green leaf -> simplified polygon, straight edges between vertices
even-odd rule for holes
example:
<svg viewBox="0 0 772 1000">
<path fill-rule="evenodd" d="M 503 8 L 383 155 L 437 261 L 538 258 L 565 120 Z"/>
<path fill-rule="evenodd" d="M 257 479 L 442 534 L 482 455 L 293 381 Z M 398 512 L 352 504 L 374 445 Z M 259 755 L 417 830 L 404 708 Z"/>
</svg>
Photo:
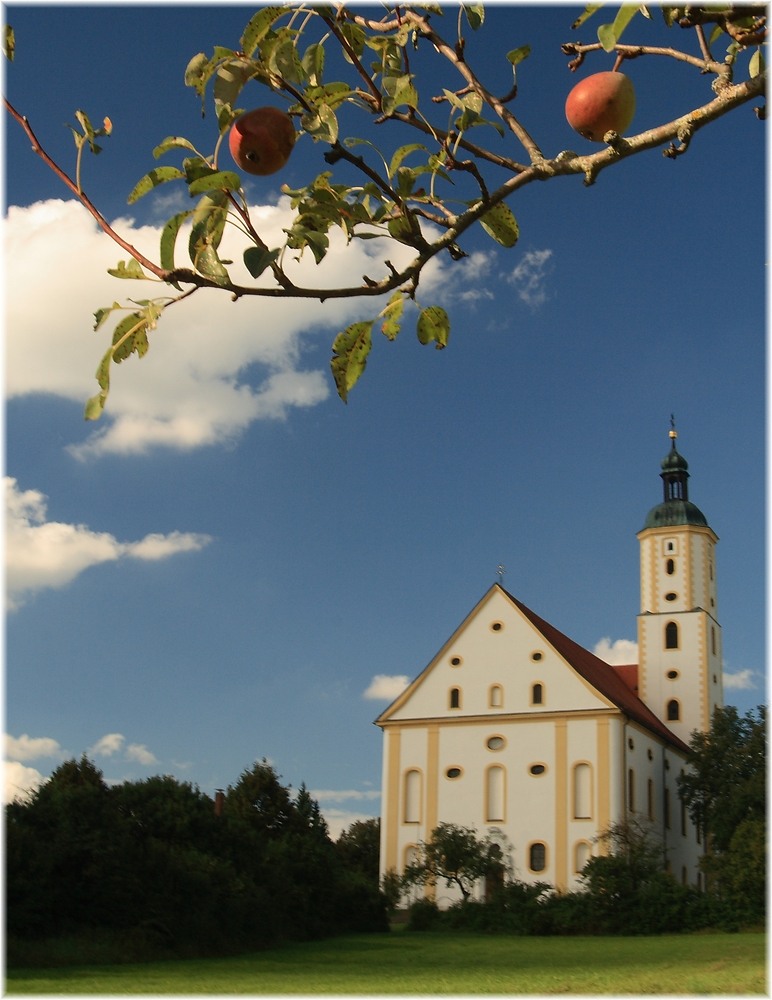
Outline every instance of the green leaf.
<svg viewBox="0 0 772 1000">
<path fill-rule="evenodd" d="M 412 153 L 416 151 L 427 151 L 427 147 L 421 144 L 414 143 L 399 147 L 393 155 L 388 170 L 388 178 L 393 178 L 405 159 Z"/>
<path fill-rule="evenodd" d="M 582 14 L 572 23 L 571 28 L 574 29 L 578 29 L 583 24 L 598 10 L 604 5 L 601 3 L 590 3 L 585 8 Z"/>
<path fill-rule="evenodd" d="M 159 145 L 154 148 L 153 153 L 154 158 L 158 159 L 163 154 L 171 149 L 180 148 L 184 148 L 197 153 L 197 151 L 191 142 L 183 137 L 175 136 L 169 136 L 162 141 Z"/>
<path fill-rule="evenodd" d="M 502 246 L 509 248 L 515 245 L 519 238 L 519 226 L 511 210 L 503 203 L 498 203 L 479 219 L 480 224 L 491 237 Z"/>
<path fill-rule="evenodd" d="M 508 52 L 506 58 L 513 66 L 517 65 L 528 57 L 531 53 L 531 45 L 526 44 Z"/>
<path fill-rule="evenodd" d="M 114 302 L 111 307 L 107 307 L 96 310 L 94 314 L 95 322 L 93 329 L 96 331 L 102 324 L 107 317 L 114 311 L 122 308 L 121 304 L 117 302 Z"/>
<path fill-rule="evenodd" d="M 332 345 L 333 355 L 331 362 L 331 368 L 338 394 L 342 400 L 346 403 L 348 394 L 363 373 L 372 345 L 372 331 L 373 321 L 361 321 L 353 324 L 337 335 Z"/>
<path fill-rule="evenodd" d="M 294 38 L 287 37 L 275 49 L 272 53 L 269 62 L 270 66 L 287 82 L 297 84 L 305 82 L 305 72 L 296 47 Z"/>
<path fill-rule="evenodd" d="M 232 108 L 245 84 L 254 75 L 255 69 L 253 64 L 244 59 L 234 59 L 220 65 L 216 70 L 213 89 L 213 94 L 217 116 L 223 107 Z"/>
<path fill-rule="evenodd" d="M 259 277 L 263 271 L 277 260 L 281 252 L 279 248 L 271 250 L 267 250 L 259 247 L 249 247 L 243 254 L 244 262 L 251 275 L 255 278 Z"/>
<path fill-rule="evenodd" d="M 311 85 L 316 86 L 320 85 L 322 80 L 326 54 L 324 46 L 320 43 L 315 43 L 311 44 L 305 52 L 302 58 L 302 65 Z M 308 92 L 306 96 L 308 99 Z"/>
<path fill-rule="evenodd" d="M 215 65 L 204 52 L 200 52 L 191 58 L 185 70 L 184 77 L 184 85 L 192 87 L 203 98 L 205 92 L 206 84 L 214 71 Z"/>
<path fill-rule="evenodd" d="M 417 328 L 417 334 L 419 342 L 424 345 L 434 341 L 437 349 L 442 349 L 446 347 L 448 342 L 450 327 L 448 315 L 442 307 L 436 306 L 431 306 L 422 310 L 418 317 Z"/>
<path fill-rule="evenodd" d="M 186 176 L 179 168 L 170 166 L 161 166 L 150 171 L 139 180 L 130 193 L 127 200 L 130 205 L 159 185 L 172 180 L 184 178 Z"/>
<path fill-rule="evenodd" d="M 753 53 L 750 59 L 749 66 L 749 77 L 752 78 L 759 76 L 765 71 L 765 61 L 761 49 L 757 48 Z"/>
<path fill-rule="evenodd" d="M 115 268 L 108 269 L 108 273 L 115 277 L 123 279 L 133 279 L 148 280 L 148 275 L 145 274 L 140 265 L 133 257 L 127 261 L 119 261 Z"/>
<path fill-rule="evenodd" d="M 301 118 L 301 124 L 304 130 L 315 140 L 333 144 L 338 140 L 339 128 L 337 117 L 331 107 L 326 104 L 320 104 L 315 112 L 311 114 L 306 113 Z"/>
<path fill-rule="evenodd" d="M 476 31 L 481 27 L 484 22 L 484 17 L 485 13 L 483 4 L 461 4 L 465 15 L 471 29 Z"/>
<path fill-rule="evenodd" d="M 189 255 L 194 267 L 202 273 L 221 281 L 228 280 L 223 266 L 217 257 L 216 250 L 221 241 L 228 214 L 226 191 L 217 190 L 205 195 L 199 201 L 193 213 L 192 227 L 189 242 Z"/>
<path fill-rule="evenodd" d="M 128 314 L 116 327 L 113 335 L 112 348 L 113 361 L 118 364 L 135 352 L 142 357 L 147 351 L 149 346 L 147 338 L 147 330 L 149 325 L 147 316 L 144 311 Z"/>
<path fill-rule="evenodd" d="M 13 27 L 6 24 L 4 28 L 3 47 L 4 53 L 9 62 L 13 62 L 15 53 L 15 35 Z"/>
<path fill-rule="evenodd" d="M 618 11 L 612 24 L 601 25 L 598 29 L 598 38 L 604 50 L 608 52 L 612 51 L 618 42 L 627 26 L 641 7 L 639 3 L 634 4 L 623 4 Z"/>
<path fill-rule="evenodd" d="M 201 194 L 213 190 L 238 190 L 241 186 L 241 178 L 235 171 L 214 171 L 213 172 L 204 174 L 196 179 L 189 183 L 189 193 L 192 195 Z"/>
<path fill-rule="evenodd" d="M 379 315 L 384 318 L 381 328 L 382 333 L 392 342 L 400 332 L 405 300 L 402 292 L 397 289 L 392 295 L 387 305 Z"/>
<path fill-rule="evenodd" d="M 240 42 L 242 50 L 246 56 L 251 57 L 258 45 L 266 36 L 274 23 L 282 14 L 287 13 L 287 8 L 274 6 L 270 7 L 263 7 L 254 14 L 243 31 Z"/>
<path fill-rule="evenodd" d="M 112 361 L 112 346 L 104 353 L 95 373 L 95 377 L 100 387 L 100 392 L 90 398 L 86 403 L 84 410 L 84 419 L 91 421 L 99 419 L 104 409 L 109 392 L 110 384 L 110 368 Z"/>
<path fill-rule="evenodd" d="M 174 270 L 175 266 L 174 261 L 174 254 L 177 236 L 180 228 L 183 223 L 193 213 L 189 210 L 178 213 L 166 222 L 162 231 L 160 239 L 160 261 L 161 267 L 167 270 Z"/>
</svg>

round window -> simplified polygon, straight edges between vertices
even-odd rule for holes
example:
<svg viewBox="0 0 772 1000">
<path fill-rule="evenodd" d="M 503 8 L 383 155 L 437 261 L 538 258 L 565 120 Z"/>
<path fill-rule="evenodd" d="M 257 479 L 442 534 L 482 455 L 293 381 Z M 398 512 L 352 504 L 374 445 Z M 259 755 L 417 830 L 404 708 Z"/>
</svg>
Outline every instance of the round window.
<svg viewBox="0 0 772 1000">
<path fill-rule="evenodd" d="M 498 750 L 503 749 L 506 743 L 505 739 L 501 736 L 491 736 L 487 741 L 487 747 L 491 750 Z"/>
<path fill-rule="evenodd" d="M 453 666 L 457 666 L 461 665 L 462 661 L 461 657 L 457 656 L 453 656 L 450 661 L 451 665 Z"/>
</svg>

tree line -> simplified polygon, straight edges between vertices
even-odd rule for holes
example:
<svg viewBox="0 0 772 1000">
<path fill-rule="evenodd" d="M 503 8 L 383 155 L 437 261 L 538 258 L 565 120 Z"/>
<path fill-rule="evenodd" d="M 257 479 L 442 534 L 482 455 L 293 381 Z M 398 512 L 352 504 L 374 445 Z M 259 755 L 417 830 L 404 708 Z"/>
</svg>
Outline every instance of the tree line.
<svg viewBox="0 0 772 1000">
<path fill-rule="evenodd" d="M 378 821 L 355 824 L 334 843 L 317 804 L 303 785 L 295 794 L 264 759 L 242 773 L 238 781 L 213 799 L 192 785 L 166 775 L 108 786 L 101 771 L 86 757 L 64 762 L 28 800 L 6 806 L 6 925 L 9 961 L 13 960 L 15 943 L 111 935 L 129 957 L 225 954 L 263 948 L 291 940 L 307 940 L 350 931 L 382 931 L 389 927 L 384 897 L 379 893 L 377 867 Z"/>
</svg>

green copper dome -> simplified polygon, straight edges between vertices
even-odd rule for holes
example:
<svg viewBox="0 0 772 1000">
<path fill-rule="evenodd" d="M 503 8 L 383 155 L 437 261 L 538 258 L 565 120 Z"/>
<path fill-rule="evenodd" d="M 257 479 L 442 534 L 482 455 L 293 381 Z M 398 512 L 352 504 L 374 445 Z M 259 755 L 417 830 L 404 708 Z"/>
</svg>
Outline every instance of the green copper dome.
<svg viewBox="0 0 772 1000">
<path fill-rule="evenodd" d="M 671 421 L 671 449 L 662 461 L 660 475 L 663 481 L 664 491 L 663 502 L 652 508 L 645 519 L 644 528 L 667 527 L 685 525 L 707 526 L 707 520 L 698 507 L 688 500 L 688 462 L 677 452 L 675 444 L 677 434 Z"/>
<path fill-rule="evenodd" d="M 703 514 L 696 505 L 687 500 L 670 500 L 657 505 L 648 512 L 643 528 L 669 527 L 683 525 L 707 526 L 708 522 Z"/>
</svg>

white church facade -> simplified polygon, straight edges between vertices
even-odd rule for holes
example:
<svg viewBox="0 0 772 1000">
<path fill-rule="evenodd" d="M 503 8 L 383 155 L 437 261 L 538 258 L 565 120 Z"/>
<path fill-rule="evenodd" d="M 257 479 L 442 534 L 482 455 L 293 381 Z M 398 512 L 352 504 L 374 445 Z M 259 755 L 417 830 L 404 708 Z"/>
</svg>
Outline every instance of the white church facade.
<svg viewBox="0 0 772 1000">
<path fill-rule="evenodd" d="M 631 818 L 648 825 L 663 845 L 663 867 L 684 884 L 701 885 L 698 863 L 705 848 L 678 796 L 676 780 L 683 769 L 691 732 L 708 729 L 714 707 L 723 705 L 721 635 L 717 618 L 715 552 L 717 536 L 688 496 L 688 465 L 676 449 L 676 432 L 671 430 L 671 448 L 662 463 L 663 500 L 650 511 L 640 532 L 640 613 L 638 617 L 638 665 L 611 666 L 546 622 L 497 583 L 488 590 L 421 673 L 376 720 L 384 737 L 381 830 L 381 873 L 402 871 L 440 822 L 469 826 L 499 842 L 511 874 L 523 882 L 547 882 L 561 892 L 578 888 L 580 872 L 590 856 L 605 849 L 597 837 L 614 824 Z M 439 883 L 433 892 L 442 907 L 458 899 L 454 891 Z"/>
</svg>

